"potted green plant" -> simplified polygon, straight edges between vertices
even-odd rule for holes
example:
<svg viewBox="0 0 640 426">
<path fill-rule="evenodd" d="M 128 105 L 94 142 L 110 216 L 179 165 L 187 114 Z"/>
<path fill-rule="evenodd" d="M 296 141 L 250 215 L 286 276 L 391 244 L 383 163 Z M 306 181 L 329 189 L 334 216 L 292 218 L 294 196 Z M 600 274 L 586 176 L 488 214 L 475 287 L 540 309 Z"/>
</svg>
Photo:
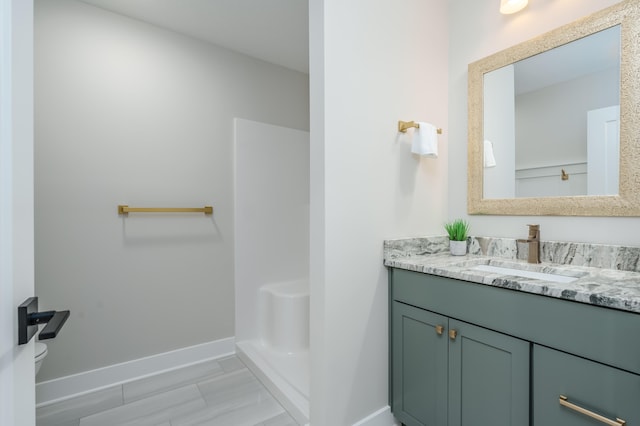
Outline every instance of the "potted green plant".
<svg viewBox="0 0 640 426">
<path fill-rule="evenodd" d="M 450 253 L 457 256 L 466 255 L 467 249 L 467 239 L 469 228 L 469 223 L 461 219 L 457 219 L 445 224 L 444 227 L 448 234 L 450 241 Z"/>
</svg>

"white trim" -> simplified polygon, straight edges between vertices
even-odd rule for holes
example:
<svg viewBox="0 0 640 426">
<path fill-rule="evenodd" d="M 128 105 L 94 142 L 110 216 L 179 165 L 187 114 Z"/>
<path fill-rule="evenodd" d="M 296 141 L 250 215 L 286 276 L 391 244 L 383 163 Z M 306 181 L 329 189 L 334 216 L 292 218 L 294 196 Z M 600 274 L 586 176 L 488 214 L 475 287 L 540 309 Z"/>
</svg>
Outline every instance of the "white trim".
<svg viewBox="0 0 640 426">
<path fill-rule="evenodd" d="M 30 426 L 35 424 L 34 372 L 33 343 L 17 346 L 17 322 L 16 307 L 29 297 L 34 295 L 34 154 L 33 50 L 34 8 L 33 0 L 0 0 L 0 7 L 0 424 Z"/>
<path fill-rule="evenodd" d="M 55 379 L 36 384 L 36 399 L 38 408 L 95 391 L 190 365 L 225 356 L 235 354 L 235 339 L 232 337 L 180 349 L 105 367 Z"/>
<path fill-rule="evenodd" d="M 385 406 L 363 419 L 352 425 L 353 426 L 397 426 L 401 424 L 395 420 L 395 419 L 391 413 L 389 406 Z"/>
<path fill-rule="evenodd" d="M 587 162 L 576 162 L 574 163 L 568 163 L 553 165 L 531 167 L 521 168 L 516 170 L 516 179 L 520 179 L 535 178 L 552 176 L 561 176 L 561 170 L 564 169 L 569 174 L 587 174 Z"/>
</svg>

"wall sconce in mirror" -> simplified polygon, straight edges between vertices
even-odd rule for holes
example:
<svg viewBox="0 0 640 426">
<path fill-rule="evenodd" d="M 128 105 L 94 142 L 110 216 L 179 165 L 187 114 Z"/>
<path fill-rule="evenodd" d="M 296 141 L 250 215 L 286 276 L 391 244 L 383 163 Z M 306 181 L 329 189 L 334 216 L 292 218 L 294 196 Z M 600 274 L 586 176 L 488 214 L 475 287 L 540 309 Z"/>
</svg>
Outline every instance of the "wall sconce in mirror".
<svg viewBox="0 0 640 426">
<path fill-rule="evenodd" d="M 529 0 L 501 0 L 500 9 L 501 14 L 512 14 L 517 12 L 521 10 L 527 6 Z"/>
</svg>

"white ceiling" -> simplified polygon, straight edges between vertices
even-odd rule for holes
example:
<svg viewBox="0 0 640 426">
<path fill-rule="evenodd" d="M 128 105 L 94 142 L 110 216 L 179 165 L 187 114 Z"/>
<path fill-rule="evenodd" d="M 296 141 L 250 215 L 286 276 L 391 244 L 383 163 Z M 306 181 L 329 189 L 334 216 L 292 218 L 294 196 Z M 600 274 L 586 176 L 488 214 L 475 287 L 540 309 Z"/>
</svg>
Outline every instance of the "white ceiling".
<svg viewBox="0 0 640 426">
<path fill-rule="evenodd" d="M 80 0 L 86 3 L 168 29 L 298 71 L 308 73 L 308 0 Z"/>
<path fill-rule="evenodd" d="M 524 93 L 562 82 L 572 80 L 593 73 L 607 69 L 619 67 L 621 43 L 620 38 L 620 24 L 610 28 L 517 62 L 515 66 L 516 94 Z"/>
</svg>

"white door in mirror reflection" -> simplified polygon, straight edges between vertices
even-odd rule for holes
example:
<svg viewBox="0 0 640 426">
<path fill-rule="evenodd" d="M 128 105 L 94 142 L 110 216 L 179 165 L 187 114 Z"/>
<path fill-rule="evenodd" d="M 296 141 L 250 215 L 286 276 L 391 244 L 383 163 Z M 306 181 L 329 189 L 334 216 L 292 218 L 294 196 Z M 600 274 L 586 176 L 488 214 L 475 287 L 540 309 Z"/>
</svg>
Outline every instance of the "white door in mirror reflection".
<svg viewBox="0 0 640 426">
<path fill-rule="evenodd" d="M 609 107 L 588 111 L 588 127 L 587 138 L 588 168 L 587 187 L 588 195 L 617 195 L 619 186 L 619 127 L 620 107 L 617 105 Z"/>
</svg>

